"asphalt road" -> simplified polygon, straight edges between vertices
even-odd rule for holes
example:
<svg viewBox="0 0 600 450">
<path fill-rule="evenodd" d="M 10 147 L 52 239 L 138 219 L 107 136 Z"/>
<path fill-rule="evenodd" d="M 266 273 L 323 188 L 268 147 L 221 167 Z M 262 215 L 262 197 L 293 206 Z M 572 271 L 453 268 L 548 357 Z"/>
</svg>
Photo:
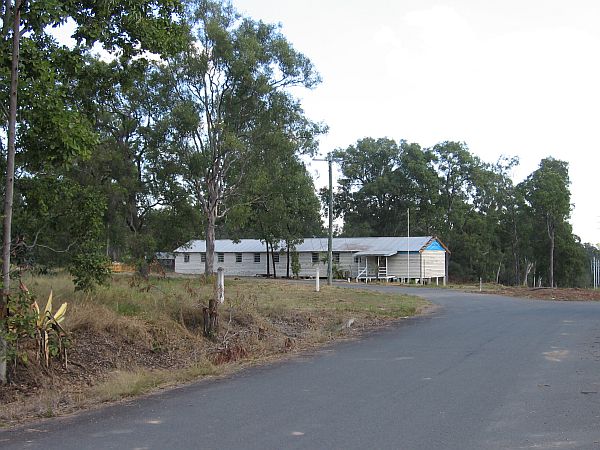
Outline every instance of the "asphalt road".
<svg viewBox="0 0 600 450">
<path fill-rule="evenodd" d="M 441 306 L 435 314 L 406 321 L 358 340 L 340 343 L 314 354 L 263 367 L 251 369 L 227 379 L 199 383 L 124 404 L 0 433 L 0 448 L 87 449 L 279 449 L 295 448 L 322 449 L 600 449 L 600 303 L 550 302 L 421 289 L 416 292 Z"/>
</svg>

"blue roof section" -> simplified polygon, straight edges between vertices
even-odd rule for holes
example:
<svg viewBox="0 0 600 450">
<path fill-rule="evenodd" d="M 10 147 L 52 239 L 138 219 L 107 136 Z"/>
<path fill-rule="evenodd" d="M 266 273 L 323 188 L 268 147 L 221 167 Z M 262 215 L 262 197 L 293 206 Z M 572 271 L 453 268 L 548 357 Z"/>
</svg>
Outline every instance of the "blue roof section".
<svg viewBox="0 0 600 450">
<path fill-rule="evenodd" d="M 441 245 L 437 239 L 434 239 L 426 248 L 426 250 L 434 250 L 445 251 L 445 248 Z"/>
<path fill-rule="evenodd" d="M 361 252 L 365 254 L 394 254 L 398 252 L 418 252 L 425 249 L 430 250 L 445 250 L 435 237 L 429 236 L 415 237 L 373 237 L 339 238 L 333 238 L 333 252 Z M 215 252 L 265 252 L 266 248 L 264 243 L 257 239 L 243 239 L 236 243 L 231 240 L 215 240 Z M 327 252 L 328 242 L 327 238 L 306 238 L 303 243 L 296 246 L 296 250 L 300 252 Z M 206 252 L 205 240 L 193 240 L 173 251 L 176 253 L 195 252 Z M 286 244 L 282 242 L 279 248 L 284 248 Z M 436 243 L 439 247 L 429 248 Z"/>
</svg>

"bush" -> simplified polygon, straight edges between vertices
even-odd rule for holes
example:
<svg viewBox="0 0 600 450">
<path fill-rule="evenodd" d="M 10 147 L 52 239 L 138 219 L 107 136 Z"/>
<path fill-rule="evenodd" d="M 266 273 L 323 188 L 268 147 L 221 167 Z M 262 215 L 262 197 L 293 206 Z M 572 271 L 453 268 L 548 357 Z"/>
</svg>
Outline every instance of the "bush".
<svg viewBox="0 0 600 450">
<path fill-rule="evenodd" d="M 299 260 L 299 256 L 298 252 L 294 251 L 291 256 L 291 266 L 292 272 L 295 278 L 298 278 L 301 268 L 301 266 Z"/>
<path fill-rule="evenodd" d="M 84 246 L 80 252 L 75 256 L 69 266 L 69 272 L 73 277 L 73 282 L 75 286 L 75 290 L 88 291 L 92 291 L 98 285 L 102 285 L 106 283 L 110 276 L 109 261 L 102 253 L 99 249 L 88 246 Z"/>
</svg>

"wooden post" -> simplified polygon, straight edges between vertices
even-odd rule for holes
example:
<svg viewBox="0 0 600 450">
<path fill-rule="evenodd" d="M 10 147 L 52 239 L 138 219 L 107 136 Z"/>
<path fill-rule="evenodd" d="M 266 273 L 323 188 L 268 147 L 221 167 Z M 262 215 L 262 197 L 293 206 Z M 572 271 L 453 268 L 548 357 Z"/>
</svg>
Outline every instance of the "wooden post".
<svg viewBox="0 0 600 450">
<path fill-rule="evenodd" d="M 319 269 L 317 266 L 316 270 L 315 283 L 315 291 L 318 292 L 320 291 Z"/>
<path fill-rule="evenodd" d="M 214 294 L 209 301 L 208 307 L 203 307 L 203 332 L 205 337 L 213 338 L 218 332 L 219 326 L 218 309 L 218 305 L 224 303 L 224 269 L 220 266 L 217 272 L 216 283 L 214 289 Z"/>
</svg>

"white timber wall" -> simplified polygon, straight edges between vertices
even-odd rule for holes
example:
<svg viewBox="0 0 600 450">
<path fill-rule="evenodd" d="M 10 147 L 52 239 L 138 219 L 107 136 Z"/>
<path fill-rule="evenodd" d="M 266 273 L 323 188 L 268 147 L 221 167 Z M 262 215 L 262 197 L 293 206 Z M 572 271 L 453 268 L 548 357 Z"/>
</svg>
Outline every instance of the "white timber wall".
<svg viewBox="0 0 600 450">
<path fill-rule="evenodd" d="M 201 262 L 201 258 L 199 253 L 187 253 L 189 256 L 189 262 L 184 262 L 184 253 L 176 253 L 175 256 L 175 272 L 183 274 L 198 274 L 204 272 L 204 263 Z"/>
<path fill-rule="evenodd" d="M 237 253 L 223 253 L 223 262 L 218 262 L 218 252 L 215 252 L 214 271 L 221 267 L 225 269 L 225 275 L 250 276 L 255 276 L 258 274 L 266 274 L 266 252 L 260 252 L 260 262 L 255 262 L 255 253 L 245 252 L 242 253 L 242 262 L 237 262 L 236 257 Z M 184 253 L 177 254 L 175 258 L 175 272 L 183 274 L 197 274 L 204 273 L 204 269 L 205 263 L 201 261 L 201 253 L 195 252 L 189 252 L 189 262 L 184 262 Z M 287 264 L 286 254 L 280 254 L 280 260 L 275 265 L 278 276 L 285 275 Z M 270 273 L 272 273 L 272 261 L 269 257 Z"/>
<path fill-rule="evenodd" d="M 319 268 L 320 277 L 327 277 L 327 252 L 318 252 L 319 263 L 312 263 L 313 252 L 298 252 L 300 267 L 299 277 L 311 277 L 315 275 L 317 267 Z M 333 261 L 334 268 L 351 273 L 353 261 L 353 253 L 349 252 L 333 252 L 335 253 L 339 253 L 339 263 Z M 292 275 L 291 270 L 289 275 Z"/>
<path fill-rule="evenodd" d="M 445 258 L 446 252 L 439 250 L 427 250 L 422 252 L 423 272 L 423 278 L 428 278 L 445 277 L 446 275 Z"/>
<path fill-rule="evenodd" d="M 260 262 L 254 262 L 255 253 L 242 253 L 242 262 L 236 262 L 236 253 L 223 253 L 224 258 L 223 262 L 218 262 L 218 251 L 215 255 L 214 270 L 216 271 L 218 267 L 223 267 L 225 271 L 225 276 L 253 276 L 267 274 L 266 263 L 266 252 L 260 252 Z M 299 252 L 300 274 L 301 277 L 313 277 L 318 266 L 321 277 L 327 277 L 327 252 L 319 252 L 318 257 L 319 263 L 312 263 L 312 252 Z M 201 261 L 201 253 L 195 252 L 189 252 L 189 261 L 185 262 L 185 253 L 179 253 L 175 255 L 175 272 L 183 274 L 199 274 L 204 273 L 204 267 L 205 263 Z M 334 262 L 334 266 L 342 270 L 351 271 L 353 258 L 352 253 L 348 252 L 340 252 L 339 263 Z M 285 276 L 287 272 L 287 253 L 282 251 L 279 255 L 279 262 L 275 264 L 276 270 L 277 277 Z M 273 272 L 271 256 L 269 259 L 269 269 L 271 276 Z M 294 275 L 290 265 L 290 276 Z"/>
<path fill-rule="evenodd" d="M 437 250 L 410 253 L 410 279 L 445 277 L 445 252 Z M 219 267 L 224 267 L 226 276 L 253 276 L 266 274 L 266 252 L 260 252 L 260 262 L 254 262 L 254 253 L 243 252 L 242 257 L 242 262 L 236 262 L 236 253 L 224 253 L 224 262 L 218 262 L 218 256 L 215 252 L 214 271 Z M 318 266 L 321 277 L 327 277 L 327 252 L 319 252 L 319 263 L 312 263 L 312 252 L 299 252 L 300 277 L 313 277 Z M 189 252 L 189 262 L 184 262 L 184 253 L 175 254 L 175 272 L 183 274 L 199 274 L 204 273 L 204 264 L 201 260 L 201 254 L 197 252 Z M 387 275 L 399 278 L 407 278 L 407 253 L 400 253 L 387 258 Z M 358 265 L 352 252 L 339 252 L 339 263 L 334 262 L 334 267 L 342 271 L 347 271 L 351 277 L 357 276 Z M 283 251 L 279 256 L 279 262 L 275 264 L 277 277 L 285 276 L 287 269 L 287 254 Z M 369 257 L 368 266 L 370 276 L 377 276 L 377 257 Z M 365 256 L 361 258 L 360 269 L 364 267 Z M 380 257 L 381 264 L 384 265 L 385 257 Z M 270 259 L 270 272 L 272 275 L 272 263 Z M 289 275 L 292 275 L 291 266 Z"/>
<path fill-rule="evenodd" d="M 407 253 L 399 253 L 388 258 L 388 275 L 400 278 L 407 278 L 408 263 Z M 410 274 L 409 278 L 413 279 L 417 279 L 421 278 L 421 253 L 411 252 L 410 255 Z"/>
</svg>

